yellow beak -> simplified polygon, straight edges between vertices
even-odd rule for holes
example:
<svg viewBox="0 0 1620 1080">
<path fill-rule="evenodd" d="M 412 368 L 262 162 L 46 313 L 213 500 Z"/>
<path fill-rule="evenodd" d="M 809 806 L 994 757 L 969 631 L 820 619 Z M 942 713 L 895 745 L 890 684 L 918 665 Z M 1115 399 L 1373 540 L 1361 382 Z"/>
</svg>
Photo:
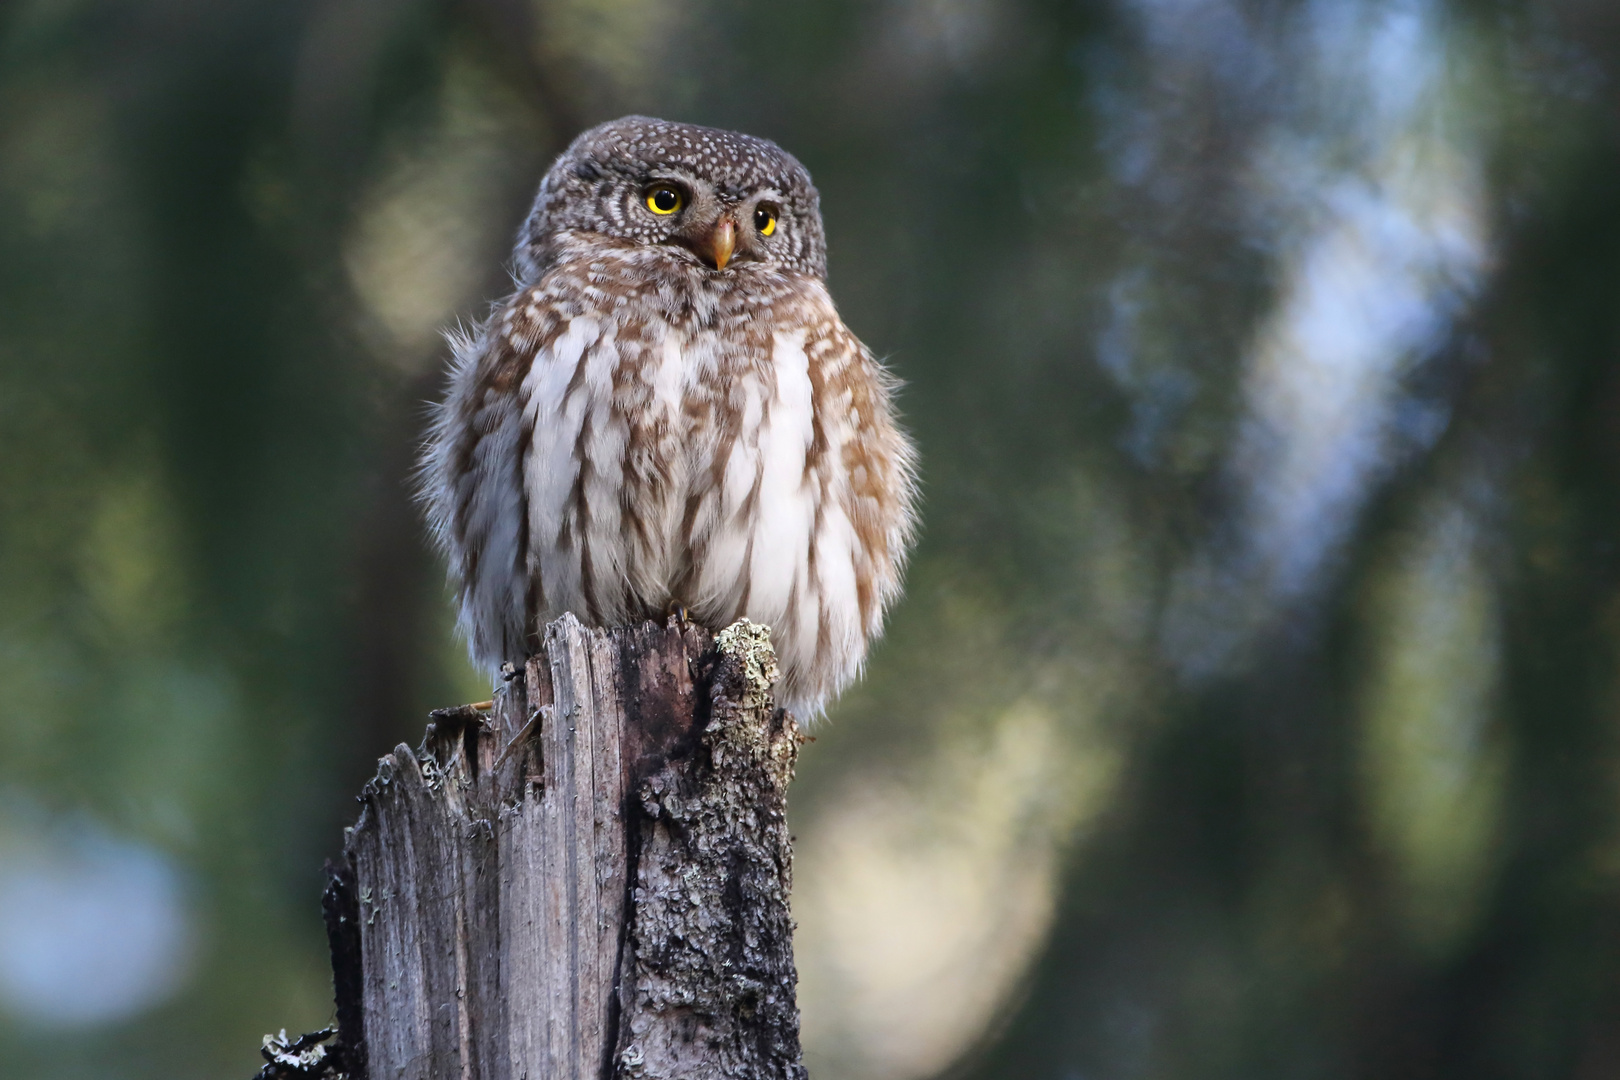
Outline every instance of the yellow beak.
<svg viewBox="0 0 1620 1080">
<path fill-rule="evenodd" d="M 722 271 L 730 260 L 734 250 L 736 234 L 735 225 L 730 215 L 721 217 L 699 245 L 699 253 L 708 257 L 715 269 Z"/>
</svg>

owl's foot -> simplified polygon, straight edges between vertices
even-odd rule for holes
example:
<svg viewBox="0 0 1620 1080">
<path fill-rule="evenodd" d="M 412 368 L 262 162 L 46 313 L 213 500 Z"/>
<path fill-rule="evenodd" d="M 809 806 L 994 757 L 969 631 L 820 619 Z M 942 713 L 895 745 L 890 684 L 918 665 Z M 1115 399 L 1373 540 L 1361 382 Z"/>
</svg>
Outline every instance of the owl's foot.
<svg viewBox="0 0 1620 1080">
<path fill-rule="evenodd" d="M 679 601 L 671 600 L 666 606 L 666 616 L 676 617 L 684 624 L 690 621 L 688 611 L 685 605 Z"/>
</svg>

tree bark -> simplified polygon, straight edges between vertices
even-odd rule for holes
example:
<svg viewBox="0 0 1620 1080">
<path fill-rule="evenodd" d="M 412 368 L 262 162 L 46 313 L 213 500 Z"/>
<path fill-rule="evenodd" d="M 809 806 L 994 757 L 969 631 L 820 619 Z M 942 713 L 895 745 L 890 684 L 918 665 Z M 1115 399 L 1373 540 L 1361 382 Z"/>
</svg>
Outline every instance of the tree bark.
<svg viewBox="0 0 1620 1080">
<path fill-rule="evenodd" d="M 362 814 L 346 835 L 343 861 L 330 866 L 325 908 L 333 955 L 338 1028 L 296 1040 L 266 1038 L 264 1078 L 346 1077 L 350 1080 L 600 1080 L 703 1077 L 802 1080 L 790 918 L 791 851 L 784 810 L 800 738 L 796 723 L 769 697 L 776 666 L 766 628 L 743 621 L 716 635 L 681 622 L 595 631 L 567 615 L 547 627 L 542 652 L 510 676 L 488 714 L 468 708 L 436 712 L 420 749 L 397 746 L 362 793 Z"/>
</svg>

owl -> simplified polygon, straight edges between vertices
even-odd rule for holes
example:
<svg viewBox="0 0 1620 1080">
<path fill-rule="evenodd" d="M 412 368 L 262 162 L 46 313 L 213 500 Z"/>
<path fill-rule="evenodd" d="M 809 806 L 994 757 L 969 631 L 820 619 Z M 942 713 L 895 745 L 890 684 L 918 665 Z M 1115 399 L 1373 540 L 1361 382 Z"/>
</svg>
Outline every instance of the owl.
<svg viewBox="0 0 1620 1080">
<path fill-rule="evenodd" d="M 743 617 L 770 626 L 779 663 L 778 702 L 810 719 L 856 675 L 895 598 L 916 524 L 916 451 L 894 414 L 895 381 L 841 320 L 827 291 L 825 241 L 817 191 L 803 165 L 770 140 L 634 115 L 587 130 L 550 166 L 516 242 L 514 291 L 472 332 L 453 336 L 448 394 L 435 410 L 421 470 L 428 517 L 457 591 L 459 625 L 475 662 L 492 669 L 535 653 L 544 624 L 566 611 L 595 627 L 662 618 L 677 610 L 714 629 Z"/>
</svg>

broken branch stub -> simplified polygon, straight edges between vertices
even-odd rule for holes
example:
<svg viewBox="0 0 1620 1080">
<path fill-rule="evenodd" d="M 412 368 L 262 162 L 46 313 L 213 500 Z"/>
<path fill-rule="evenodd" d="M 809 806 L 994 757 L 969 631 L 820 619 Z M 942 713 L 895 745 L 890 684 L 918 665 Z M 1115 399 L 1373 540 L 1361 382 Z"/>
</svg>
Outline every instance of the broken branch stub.
<svg viewBox="0 0 1620 1080">
<path fill-rule="evenodd" d="M 338 1039 L 322 1055 L 304 1041 L 267 1043 L 265 1077 L 348 1077 L 352 1080 L 593 1080 L 694 1077 L 802 1080 L 790 918 L 791 856 L 784 803 L 800 740 L 796 723 L 769 698 L 776 667 L 766 628 L 742 621 L 717 635 L 675 620 L 597 632 L 567 615 L 547 627 L 542 652 L 508 682 L 490 715 L 466 709 L 437 712 L 421 748 L 396 747 L 364 790 L 361 818 L 346 834 L 345 863 L 330 868 L 326 908 L 338 1002 Z"/>
</svg>

